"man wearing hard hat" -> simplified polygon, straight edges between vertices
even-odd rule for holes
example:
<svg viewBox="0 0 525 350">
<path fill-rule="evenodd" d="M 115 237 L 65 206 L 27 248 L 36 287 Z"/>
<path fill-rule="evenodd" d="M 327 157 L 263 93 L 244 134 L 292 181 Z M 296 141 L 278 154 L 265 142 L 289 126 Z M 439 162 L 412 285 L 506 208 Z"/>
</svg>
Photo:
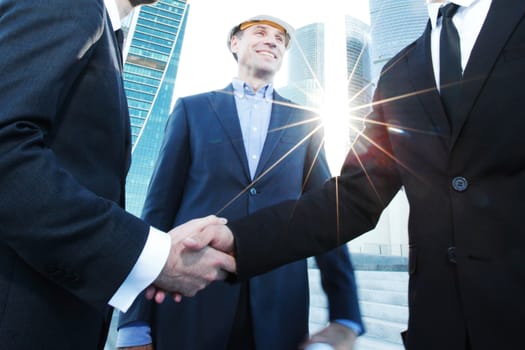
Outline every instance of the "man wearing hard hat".
<svg viewBox="0 0 525 350">
<path fill-rule="evenodd" d="M 145 203 L 143 217 L 152 226 L 165 230 L 194 218 L 215 214 L 234 220 L 276 203 L 297 198 L 304 192 L 319 186 L 330 176 L 323 147 L 323 134 L 319 119 L 316 115 L 282 97 L 274 90 L 273 79 L 281 66 L 284 54 L 293 42 L 294 32 L 291 26 L 278 18 L 262 15 L 247 20 L 233 27 L 227 38 L 227 45 L 238 64 L 237 77 L 224 89 L 178 99 L 167 125 L 164 140 Z M 177 303 L 170 299 L 159 305 L 141 298 L 120 319 L 118 346 L 147 349 L 168 350 L 295 350 L 308 339 L 309 290 L 306 259 L 279 268 L 260 276 L 238 283 L 216 282 L 196 296 Z M 346 246 L 316 257 L 329 302 L 330 324 L 311 338 L 329 343 L 337 349 L 352 349 L 355 339 L 363 330 L 352 267 Z"/>
</svg>

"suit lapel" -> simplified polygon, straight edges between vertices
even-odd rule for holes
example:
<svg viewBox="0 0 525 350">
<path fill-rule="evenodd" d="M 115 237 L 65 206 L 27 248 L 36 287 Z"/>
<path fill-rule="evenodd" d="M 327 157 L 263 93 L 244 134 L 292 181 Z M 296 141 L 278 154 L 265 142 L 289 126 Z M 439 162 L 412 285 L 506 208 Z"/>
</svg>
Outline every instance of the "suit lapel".
<svg viewBox="0 0 525 350">
<path fill-rule="evenodd" d="M 272 159 L 272 155 L 280 141 L 280 140 L 286 129 L 285 127 L 289 124 L 291 113 L 293 109 L 285 105 L 290 102 L 286 100 L 275 92 L 274 93 L 274 98 L 272 104 L 272 109 L 268 131 L 261 156 L 255 175 L 255 179 L 264 171 L 268 168 L 272 167 L 273 165 L 270 161 L 274 162 L 278 159 Z"/>
<path fill-rule="evenodd" d="M 442 137 L 443 142 L 448 143 L 448 137 L 450 134 L 450 126 L 439 95 L 436 86 L 433 69 L 430 46 L 430 33 L 431 27 L 429 22 L 424 32 L 416 42 L 414 47 L 411 51 L 407 53 L 408 71 L 410 79 L 418 98 L 422 104 L 426 114 L 430 117 L 433 127 L 432 132 Z"/>
<path fill-rule="evenodd" d="M 458 125 L 454 130 L 452 137 L 452 146 L 457 139 L 461 129 L 467 118 L 481 90 L 485 83 L 511 34 L 525 13 L 525 1 L 521 0 L 493 0 L 487 17 L 475 44 L 468 63 L 465 69 L 462 87 L 460 94 L 460 102 L 458 107 L 457 120 Z"/>
<path fill-rule="evenodd" d="M 231 84 L 223 90 L 218 90 L 211 93 L 209 99 L 216 116 L 220 123 L 223 129 L 225 134 L 229 139 L 243 169 L 245 176 L 249 179 L 251 178 L 243 140 L 237 111 L 233 94 L 233 88 Z"/>
<path fill-rule="evenodd" d="M 114 31 L 107 9 L 104 13 L 105 19 L 105 25 L 106 35 L 110 38 L 108 39 L 112 44 L 112 46 L 117 57 L 118 65 L 121 73 L 123 70 L 123 63 L 122 48 L 120 42 L 121 39 L 123 44 L 123 32 L 119 28 L 120 34 Z M 121 37 L 119 40 L 119 34 Z"/>
</svg>

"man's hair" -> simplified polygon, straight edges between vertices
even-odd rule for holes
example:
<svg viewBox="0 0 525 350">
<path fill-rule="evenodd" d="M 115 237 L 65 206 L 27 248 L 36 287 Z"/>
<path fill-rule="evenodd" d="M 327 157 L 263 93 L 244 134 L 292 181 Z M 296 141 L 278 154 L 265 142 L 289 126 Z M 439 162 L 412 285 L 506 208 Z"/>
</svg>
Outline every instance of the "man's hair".
<svg viewBox="0 0 525 350">
<path fill-rule="evenodd" d="M 242 31 L 237 31 L 233 36 L 237 37 L 239 39 L 241 38 L 244 32 Z M 238 61 L 238 58 L 236 53 L 232 52 L 232 54 L 236 61 Z"/>
<path fill-rule="evenodd" d="M 152 4 L 157 2 L 159 0 L 129 0 L 130 4 L 134 7 L 141 5 L 148 4 Z"/>
</svg>

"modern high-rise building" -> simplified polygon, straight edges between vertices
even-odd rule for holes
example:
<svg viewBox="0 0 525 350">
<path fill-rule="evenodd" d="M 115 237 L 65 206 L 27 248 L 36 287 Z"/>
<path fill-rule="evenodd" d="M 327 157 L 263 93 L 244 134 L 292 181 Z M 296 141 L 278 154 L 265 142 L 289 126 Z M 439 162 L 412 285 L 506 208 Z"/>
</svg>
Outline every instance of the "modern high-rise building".
<svg viewBox="0 0 525 350">
<path fill-rule="evenodd" d="M 371 101 L 373 91 L 371 81 L 371 68 L 369 48 L 370 29 L 369 25 L 351 16 L 345 16 L 346 40 L 346 61 L 347 65 L 348 105 L 352 116 L 358 118 L 366 116 L 370 109 L 369 105 Z"/>
<path fill-rule="evenodd" d="M 288 54 L 288 80 L 287 85 L 278 91 L 288 98 L 301 105 L 319 109 L 322 105 L 324 100 L 325 78 L 324 65 L 325 55 L 325 25 L 322 23 L 313 23 L 297 29 Z"/>
<path fill-rule="evenodd" d="M 370 57 L 368 49 L 369 25 L 351 16 L 340 16 L 340 24 L 335 19 L 330 23 L 312 23 L 297 29 L 294 41 L 289 53 L 288 66 L 289 77 L 287 87 L 278 90 L 295 102 L 316 109 L 325 118 L 335 118 L 339 130 L 343 130 L 344 144 L 342 152 L 346 152 L 355 133 L 354 121 L 356 117 L 363 117 L 367 112 L 372 93 L 370 69 Z M 329 122 L 325 119 L 325 123 L 328 128 Z"/>
<path fill-rule="evenodd" d="M 126 199 L 126 209 L 136 215 L 140 215 L 149 182 L 162 140 L 165 126 L 171 108 L 181 49 L 189 6 L 185 0 L 159 0 L 156 4 L 140 7 L 133 15 L 129 24 L 128 33 L 124 49 L 125 61 L 123 73 L 125 90 L 127 96 L 131 120 L 132 140 L 132 164 L 127 178 Z"/>
<path fill-rule="evenodd" d="M 427 22 L 428 14 L 426 2 L 422 0 L 369 0 L 370 17 L 371 25 L 371 35 L 372 75 L 375 82 L 378 79 L 381 69 L 385 63 L 402 49 L 416 39 L 423 31 Z"/>
</svg>

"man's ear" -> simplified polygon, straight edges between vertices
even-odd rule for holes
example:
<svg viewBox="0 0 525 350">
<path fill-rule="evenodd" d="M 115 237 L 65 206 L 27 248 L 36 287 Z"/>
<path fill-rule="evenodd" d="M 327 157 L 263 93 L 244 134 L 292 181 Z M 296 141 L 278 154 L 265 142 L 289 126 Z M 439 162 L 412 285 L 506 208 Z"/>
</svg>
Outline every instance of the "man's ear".
<svg viewBox="0 0 525 350">
<path fill-rule="evenodd" d="M 230 41 L 230 51 L 235 54 L 237 53 L 238 49 L 238 37 L 235 35 L 233 35 Z"/>
</svg>

